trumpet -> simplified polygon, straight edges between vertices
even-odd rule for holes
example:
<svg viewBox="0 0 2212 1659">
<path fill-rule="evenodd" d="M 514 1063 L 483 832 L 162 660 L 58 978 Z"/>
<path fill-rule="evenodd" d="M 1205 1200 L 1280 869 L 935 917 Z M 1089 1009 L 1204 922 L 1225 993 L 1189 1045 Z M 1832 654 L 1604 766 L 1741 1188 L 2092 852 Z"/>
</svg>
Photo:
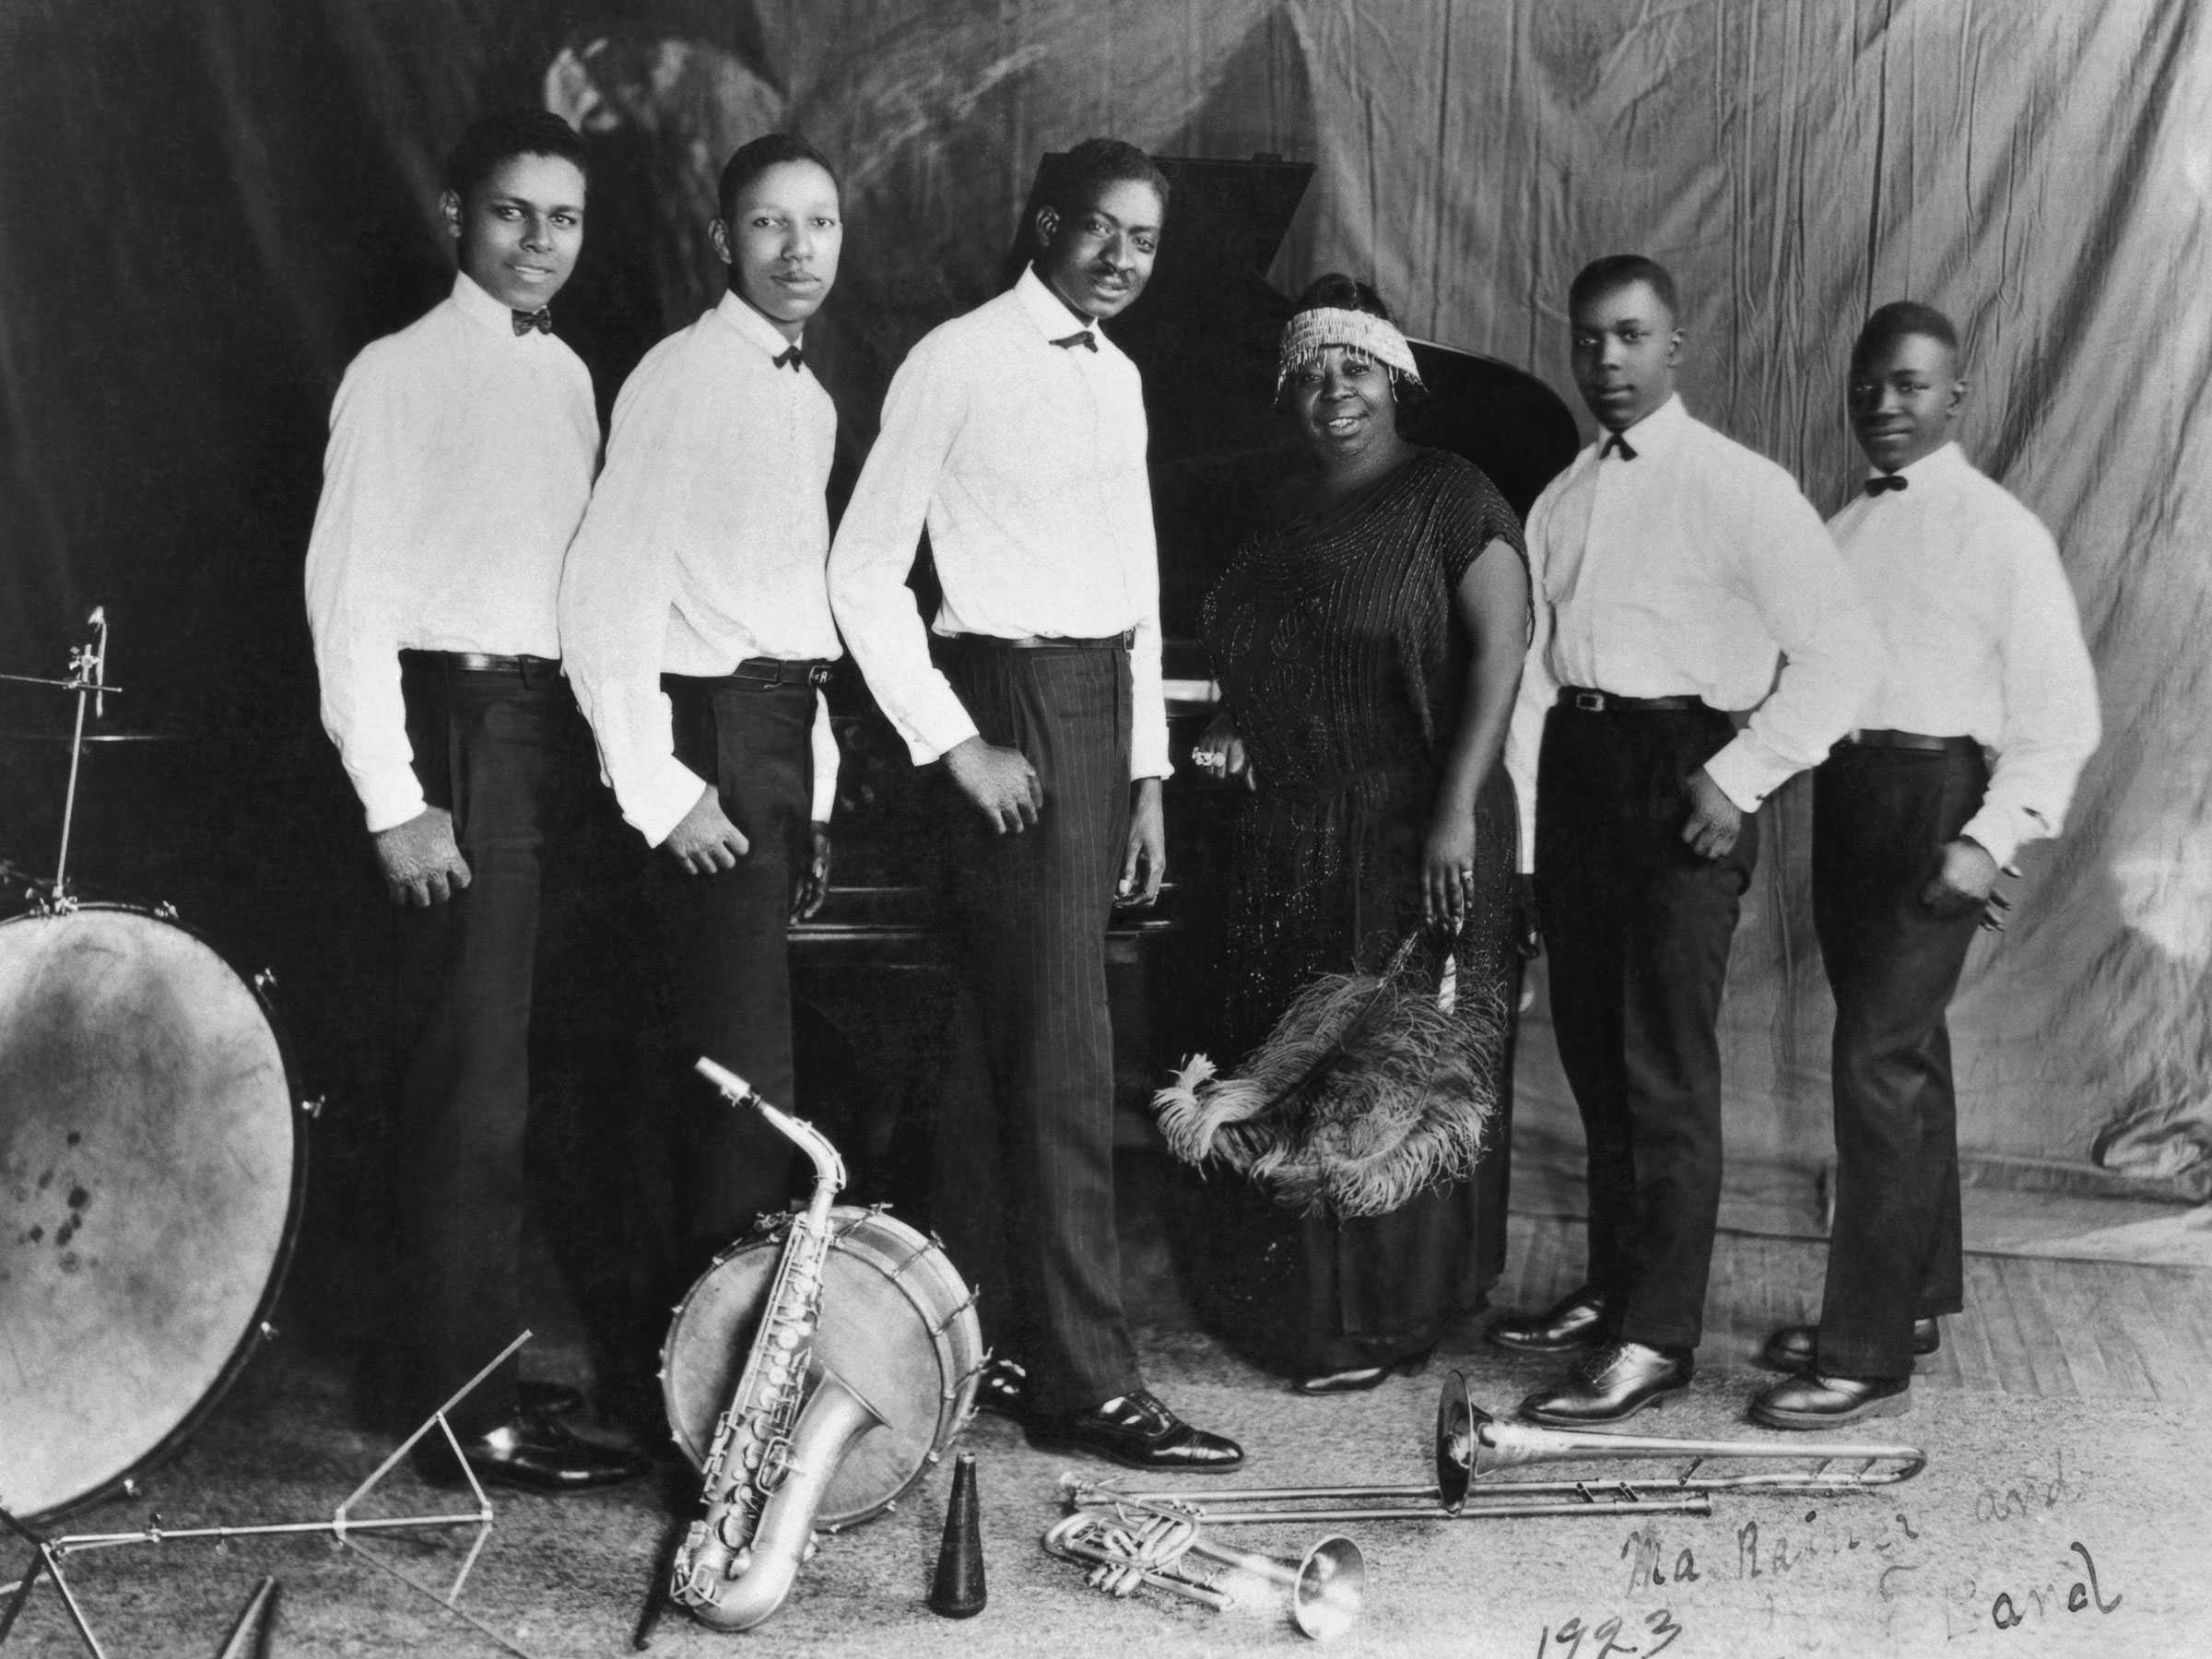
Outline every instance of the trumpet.
<svg viewBox="0 0 2212 1659">
<path fill-rule="evenodd" d="M 1764 1491 L 1831 1497 L 1909 1480 L 1925 1466 L 1925 1453 L 1905 1444 L 1829 1442 L 1815 1448 L 1771 1441 L 1722 1441 L 1631 1437 L 1602 1432 L 1549 1430 L 1500 1421 L 1472 1403 L 1464 1373 L 1453 1371 L 1440 1394 L 1433 1449 L 1435 1478 L 1431 1484 L 1208 1488 L 1202 1497 L 1182 1492 L 1130 1492 L 1112 1481 L 1062 1480 L 1072 1506 L 1093 1512 L 1168 1504 L 1202 1524 L 1219 1525 L 1373 1520 L 1467 1520 L 1602 1513 L 1609 1515 L 1664 1512 L 1710 1514 L 1714 1493 Z M 1676 1473 L 1653 1477 L 1538 1480 L 1490 1478 L 1502 1471 L 1537 1463 L 1685 1459 L 1688 1465 Z M 1700 1472 L 1710 1461 L 1784 1460 L 1799 1467 L 1724 1474 Z"/>
<path fill-rule="evenodd" d="M 1236 1548 L 1206 1536 L 1192 1508 L 1172 1500 L 1124 1498 L 1111 1512 L 1077 1508 L 1044 1534 L 1043 1548 L 1058 1558 L 1089 1565 L 1088 1583 L 1108 1594 L 1124 1598 L 1144 1586 L 1161 1589 L 1223 1612 L 1241 1605 L 1231 1585 L 1242 1575 L 1288 1593 L 1289 1617 L 1303 1634 L 1318 1640 L 1340 1633 L 1357 1621 L 1364 1597 L 1365 1562 L 1359 1547 L 1344 1536 L 1324 1536 L 1295 1561 Z M 1214 1564 L 1212 1570 L 1194 1570 L 1186 1565 L 1193 1558 Z"/>
</svg>

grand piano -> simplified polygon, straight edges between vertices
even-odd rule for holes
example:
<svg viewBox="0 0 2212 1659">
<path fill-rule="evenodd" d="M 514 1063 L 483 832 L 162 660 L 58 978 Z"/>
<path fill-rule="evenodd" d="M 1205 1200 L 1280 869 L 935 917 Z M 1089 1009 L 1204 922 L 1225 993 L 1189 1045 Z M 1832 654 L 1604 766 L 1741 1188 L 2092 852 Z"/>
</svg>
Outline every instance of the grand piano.
<svg viewBox="0 0 2212 1659">
<path fill-rule="evenodd" d="M 1174 191 L 1168 234 L 1150 286 L 1113 332 L 1145 376 L 1174 775 L 1166 785 L 1170 877 L 1155 910 L 1119 915 L 1107 937 L 1124 1144 L 1145 1144 L 1152 1135 L 1145 1103 L 1166 1068 L 1209 1041 L 1205 1023 L 1219 936 L 1216 895 L 1235 793 L 1189 766 L 1189 750 L 1214 711 L 1214 693 L 1197 627 L 1201 602 L 1273 483 L 1294 463 L 1297 441 L 1272 406 L 1277 341 L 1292 302 L 1266 278 L 1313 168 L 1264 155 L 1246 161 L 1159 158 Z M 942 782 L 918 771 L 848 665 L 830 690 L 842 751 L 833 887 L 820 914 L 793 930 L 801 1088 L 810 1112 L 832 1123 L 854 1168 L 854 1194 L 926 1209 L 920 1182 L 929 1123 L 947 1091 L 983 1087 L 935 892 Z M 1563 402 L 1537 379 L 1498 360 L 1417 341 L 1415 353 L 1432 394 L 1414 437 L 1473 459 L 1521 512 L 1577 450 L 1577 427 Z M 1021 222 L 1030 223 L 1059 156 L 1044 158 Z M 930 609 L 935 595 L 924 561 L 915 583 Z M 1005 273 L 1011 281 L 1024 257 L 1018 235 Z"/>
</svg>

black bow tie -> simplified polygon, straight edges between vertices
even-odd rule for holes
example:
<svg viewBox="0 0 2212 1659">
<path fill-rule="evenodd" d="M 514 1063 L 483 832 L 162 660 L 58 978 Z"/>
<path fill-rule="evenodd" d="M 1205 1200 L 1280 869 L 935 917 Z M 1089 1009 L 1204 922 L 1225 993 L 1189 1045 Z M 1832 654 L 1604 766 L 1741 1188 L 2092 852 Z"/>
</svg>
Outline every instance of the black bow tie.
<svg viewBox="0 0 2212 1659">
<path fill-rule="evenodd" d="M 1065 337 L 1053 339 L 1050 344 L 1064 348 L 1070 348 L 1079 345 L 1096 354 L 1098 347 L 1094 335 L 1090 330 L 1085 329 Z"/>
<path fill-rule="evenodd" d="M 541 308 L 534 312 L 512 311 L 512 323 L 514 335 L 521 337 L 534 329 L 542 333 L 550 333 L 551 325 L 549 308 Z"/>
<path fill-rule="evenodd" d="M 1907 489 L 1909 481 L 1899 474 L 1884 474 L 1865 479 L 1863 488 L 1867 496 L 1876 496 L 1889 490 L 1901 491 Z"/>
<path fill-rule="evenodd" d="M 804 359 L 802 351 L 795 344 L 772 359 L 773 366 L 779 368 L 789 366 L 795 373 L 803 367 Z"/>
<path fill-rule="evenodd" d="M 1637 458 L 1638 453 L 1622 435 L 1616 433 L 1608 436 L 1601 449 L 1601 460 L 1618 452 L 1623 461 L 1632 461 Z"/>
</svg>

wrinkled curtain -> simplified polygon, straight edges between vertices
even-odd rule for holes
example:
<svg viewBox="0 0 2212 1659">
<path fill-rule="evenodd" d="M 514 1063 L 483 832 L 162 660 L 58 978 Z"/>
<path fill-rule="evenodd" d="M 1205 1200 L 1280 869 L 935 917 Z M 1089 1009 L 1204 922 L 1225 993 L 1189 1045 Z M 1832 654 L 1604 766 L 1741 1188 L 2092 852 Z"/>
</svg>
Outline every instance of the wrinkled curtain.
<svg viewBox="0 0 2212 1659">
<path fill-rule="evenodd" d="M 2211 611 L 2212 309 L 2203 299 L 2212 73 L 2201 9 L 2187 0 L 1620 3 L 1611 0 L 1212 0 L 587 5 L 579 0 L 134 0 L 91 7 L 5 0 L 0 27 L 0 670 L 53 672 L 91 603 L 109 605 L 132 718 L 181 734 L 159 795 L 112 816 L 118 847 L 141 845 L 147 821 L 194 825 L 196 872 L 253 897 L 274 951 L 302 949 L 287 917 L 317 912 L 354 815 L 316 730 L 298 582 L 330 391 L 350 353 L 436 299 L 449 268 L 433 211 L 438 156 L 471 115 L 498 101 L 547 102 L 594 135 L 588 252 L 559 314 L 608 399 L 639 351 L 712 298 L 700 229 L 722 155 L 771 124 L 803 127 L 849 171 L 846 273 L 818 343 L 857 450 L 892 366 L 923 328 L 988 293 L 1039 153 L 1108 130 L 1165 153 L 1240 157 L 1265 149 L 1320 164 L 1275 276 L 1286 289 L 1331 266 L 1372 276 L 1418 333 L 1525 365 L 1565 391 L 1563 288 L 1586 258 L 1633 248 L 1667 261 L 1683 283 L 1691 408 L 1793 469 L 1824 511 L 1840 503 L 1856 469 L 1839 397 L 1848 340 L 1871 305 L 1908 295 L 1944 307 L 1966 330 L 1973 390 L 1960 436 L 1969 453 L 2045 518 L 2063 547 L 2102 678 L 2107 733 L 2063 842 L 2030 851 L 2010 931 L 1978 944 L 1953 1016 L 1965 1144 L 1983 1159 L 2102 1163 L 2212 1193 L 2206 974 L 2212 959 L 2212 692 L 2204 665 Z M 1807 1164 L 1824 1153 L 1826 1003 L 1804 889 L 1807 802 L 1796 785 L 1779 795 L 1735 957 L 1725 1018 L 1732 1148 Z M 1539 1002 L 1523 1047 L 1524 1123 L 1571 1124 Z M 0 786 L 0 854 L 43 832 L 44 796 Z M 50 763 L 21 745 L 0 752 L 19 781 Z"/>
</svg>

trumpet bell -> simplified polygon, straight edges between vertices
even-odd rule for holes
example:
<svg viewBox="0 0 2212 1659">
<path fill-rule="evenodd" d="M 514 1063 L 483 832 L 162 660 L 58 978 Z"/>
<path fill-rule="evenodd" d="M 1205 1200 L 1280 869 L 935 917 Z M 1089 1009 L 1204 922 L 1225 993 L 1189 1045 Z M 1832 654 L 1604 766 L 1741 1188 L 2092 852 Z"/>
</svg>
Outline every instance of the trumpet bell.
<svg viewBox="0 0 2212 1659">
<path fill-rule="evenodd" d="M 1291 1617 L 1301 1633 L 1320 1641 L 1341 1633 L 1356 1623 L 1363 1606 L 1366 1573 L 1363 1554 L 1354 1543 L 1342 1535 L 1330 1535 L 1314 1544 L 1298 1565 L 1296 1582 L 1291 1594 Z"/>
</svg>

